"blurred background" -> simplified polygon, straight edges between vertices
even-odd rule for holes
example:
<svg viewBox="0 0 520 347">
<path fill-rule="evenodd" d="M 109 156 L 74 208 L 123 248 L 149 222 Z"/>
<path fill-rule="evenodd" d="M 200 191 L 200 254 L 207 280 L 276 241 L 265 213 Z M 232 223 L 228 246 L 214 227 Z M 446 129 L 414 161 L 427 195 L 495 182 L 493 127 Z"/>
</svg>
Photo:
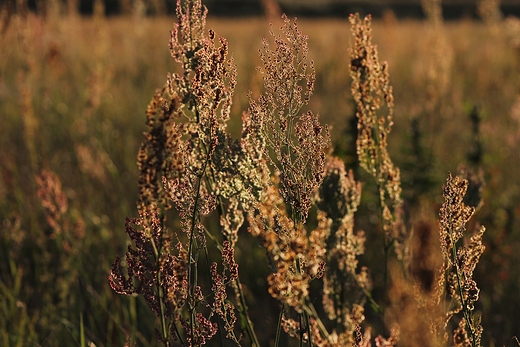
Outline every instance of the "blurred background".
<svg viewBox="0 0 520 347">
<path fill-rule="evenodd" d="M 125 217 L 136 218 L 137 178 L 136 154 L 143 137 L 146 107 L 156 89 L 165 85 L 167 72 L 178 71 L 168 48 L 175 4 L 174 0 L 2 0 L 0 4 L 0 346 L 123 346 L 127 341 L 139 346 L 156 346 L 155 318 L 141 298 L 116 295 L 109 287 L 107 277 L 116 255 L 124 255 L 128 241 L 124 226 Z M 506 0 L 344 1 L 206 0 L 209 11 L 208 27 L 227 39 L 239 73 L 229 129 L 235 137 L 240 137 L 242 113 L 248 106 L 248 90 L 257 96 L 263 87 L 257 70 L 262 37 L 268 37 L 269 23 L 279 24 L 281 13 L 299 17 L 299 28 L 309 35 L 309 54 L 316 67 L 316 89 L 310 106 L 332 129 L 333 149 L 360 178 L 363 174 L 357 170 L 355 145 L 356 127 L 348 67 L 348 50 L 352 41 L 347 17 L 351 13 L 374 14 L 373 39 L 378 46 L 380 59 L 388 61 L 395 100 L 394 126 L 389 138 L 390 154 L 401 171 L 410 229 L 418 221 L 424 221 L 435 232 L 444 179 L 462 163 L 485 178 L 484 203 L 472 220 L 486 225 L 485 250 L 474 277 L 482 292 L 476 309 L 482 313 L 485 346 L 517 346 L 512 337 L 520 334 L 520 32 L 520 1 Z M 265 279 L 270 272 L 262 250 L 243 228 L 237 257 L 250 309 L 263 346 L 273 341 L 280 306 L 267 293 Z M 370 250 L 360 260 L 371 269 L 376 291 L 382 275 L 377 210 L 373 187 L 367 186 L 355 227 L 366 231 Z"/>
<path fill-rule="evenodd" d="M 274 1 L 256 0 L 209 0 L 204 2 L 212 15 L 228 17 L 235 16 L 259 16 L 263 15 L 266 3 L 276 3 L 283 12 L 291 16 L 306 16 L 315 17 L 319 16 L 336 17 L 348 16 L 350 13 L 371 14 L 375 17 L 381 17 L 385 12 L 390 10 L 394 12 L 398 18 L 426 18 L 422 6 L 422 0 L 278 0 Z M 118 15 L 131 13 L 135 4 L 141 2 L 146 6 L 147 14 L 174 14 L 176 0 L 104 0 L 105 15 Z M 478 8 L 480 0 L 444 0 L 441 5 L 445 19 L 478 18 Z M 92 15 L 96 0 L 26 0 L 28 7 L 33 10 L 44 10 L 49 2 L 57 1 L 70 4 L 78 10 L 82 15 Z M 518 15 L 520 8 L 520 0 L 501 0 L 499 6 L 504 15 Z M 16 7 L 20 0 L 2 0 L 0 3 L 10 3 L 10 7 Z"/>
</svg>

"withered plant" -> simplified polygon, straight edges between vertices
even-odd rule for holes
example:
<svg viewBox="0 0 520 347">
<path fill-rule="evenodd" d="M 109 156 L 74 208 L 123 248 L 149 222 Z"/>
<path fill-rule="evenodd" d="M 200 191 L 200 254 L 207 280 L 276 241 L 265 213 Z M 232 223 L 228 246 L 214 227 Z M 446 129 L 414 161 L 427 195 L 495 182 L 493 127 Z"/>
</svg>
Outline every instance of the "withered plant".
<svg viewBox="0 0 520 347">
<path fill-rule="evenodd" d="M 263 49 L 259 51 L 263 64 L 258 70 L 262 73 L 265 90 L 256 101 L 250 97 L 250 107 L 246 117 L 248 124 L 256 124 L 260 137 L 255 139 L 269 165 L 272 179 L 266 184 L 266 193 L 249 213 L 250 232 L 261 239 L 274 272 L 268 276 L 269 294 L 282 303 L 275 346 L 280 344 L 280 326 L 291 336 L 298 338 L 300 345 L 336 346 L 371 345 L 370 328 L 366 329 L 362 337 L 360 325 L 364 322 L 364 303 L 368 300 L 376 310 L 381 310 L 370 294 L 370 281 L 366 267 L 359 269 L 357 257 L 364 252 L 364 233 L 354 233 L 354 214 L 360 202 L 361 186 L 354 178 L 352 172 L 345 169 L 344 164 L 340 159 L 324 154 L 329 144 L 328 130 L 322 126 L 313 112 L 300 110 L 308 103 L 313 91 L 315 75 L 312 62 L 307 60 L 307 37 L 300 32 L 296 22 L 284 17 L 280 37 L 271 30 L 274 41 L 274 46 L 267 40 L 263 41 Z M 327 316 L 321 318 L 312 300 L 311 283 L 323 277 L 323 308 Z M 399 329 L 392 329 L 391 338 L 376 337 L 376 345 L 396 345 Z M 312 204 L 317 208 L 316 220 L 318 225 L 311 230 L 306 224 Z M 391 164 L 387 155 L 385 161 L 387 169 Z M 382 147 L 386 151 L 386 142 Z"/>
<path fill-rule="evenodd" d="M 473 273 L 485 248 L 481 241 L 485 230 L 484 226 L 477 227 L 470 239 L 465 239 L 464 233 L 467 223 L 475 211 L 475 207 L 465 204 L 464 200 L 468 187 L 468 180 L 449 174 L 444 189 L 443 196 L 444 200 L 440 212 L 440 236 L 441 248 L 444 260 L 438 280 L 437 298 L 447 293 L 452 300 L 445 313 L 445 326 L 454 315 L 461 313 L 462 315 L 454 332 L 453 339 L 453 346 L 481 346 L 482 329 L 480 315 L 473 313 L 475 304 L 479 297 L 479 290 L 473 278 Z"/>
<path fill-rule="evenodd" d="M 331 339 L 310 300 L 309 287 L 311 281 L 322 276 L 325 263 L 325 241 L 330 230 L 330 220 L 322 213 L 318 215 L 318 226 L 308 234 L 305 225 L 315 192 L 322 182 L 325 169 L 325 150 L 329 144 L 328 129 L 324 129 L 312 111 L 302 112 L 302 108 L 308 103 L 313 91 L 315 74 L 312 61 L 308 61 L 307 37 L 298 28 L 296 23 L 283 16 L 282 36 L 270 32 L 274 39 L 274 48 L 265 38 L 260 54 L 263 64 L 259 69 L 263 77 L 265 90 L 256 101 L 250 96 L 250 108 L 245 117 L 248 133 L 257 135 L 249 138 L 251 148 L 258 148 L 260 156 L 266 159 L 273 179 L 264 182 L 267 192 L 255 205 L 249 216 L 250 232 L 261 239 L 274 270 L 268 278 L 269 294 L 282 302 L 282 306 L 275 345 L 279 344 L 281 325 L 290 335 L 299 337 L 301 343 L 318 344 Z M 297 314 L 298 320 L 293 319 L 290 309 Z"/>
<path fill-rule="evenodd" d="M 387 150 L 387 140 L 392 124 L 393 98 L 389 82 L 388 67 L 386 63 L 379 64 L 377 49 L 371 42 L 370 16 L 361 21 L 358 16 L 351 16 L 352 30 L 355 38 L 354 47 L 351 51 L 351 61 L 352 93 L 357 106 L 358 128 L 357 150 L 360 166 L 373 175 L 378 186 L 381 209 L 381 220 L 385 234 L 385 260 L 387 261 L 388 250 L 393 244 L 398 259 L 403 261 L 412 272 L 410 277 L 418 280 L 416 294 L 402 289 L 397 294 L 394 287 L 394 296 L 399 296 L 401 306 L 418 307 L 407 312 L 405 307 L 401 307 L 400 314 L 416 314 L 422 312 L 429 312 L 431 331 L 424 331 L 422 338 L 433 333 L 432 339 L 426 339 L 427 344 L 434 345 L 448 343 L 447 334 L 448 322 L 454 314 L 463 312 L 451 340 L 454 346 L 480 346 L 482 330 L 479 315 L 472 314 L 479 291 L 472 277 L 475 268 L 484 250 L 482 243 L 482 235 L 485 229 L 481 226 L 469 240 L 469 245 L 460 245 L 467 222 L 481 201 L 470 198 L 475 207 L 466 205 L 463 201 L 468 187 L 468 181 L 460 177 L 454 178 L 450 175 L 444 188 L 444 202 L 440 211 L 440 241 L 444 262 L 436 278 L 435 288 L 429 296 L 423 297 L 432 289 L 427 289 L 432 276 L 428 276 L 428 282 L 422 282 L 413 272 L 417 265 L 407 263 L 410 259 L 408 243 L 409 237 L 402 220 L 402 206 L 399 168 L 394 167 Z M 394 282 L 403 281 L 402 288 L 410 287 L 407 270 L 393 277 Z M 473 186 L 477 191 L 477 196 L 481 198 L 482 178 Z M 384 104 L 388 110 L 388 115 L 380 117 L 377 113 Z M 445 292 L 452 298 L 451 304 L 444 301 Z M 427 324 L 415 323 L 415 327 L 423 329 Z M 437 315 L 439 311 L 444 311 L 444 317 Z M 463 171 L 462 175 L 469 176 L 469 172 Z M 415 295 L 417 302 L 411 299 Z"/>
<path fill-rule="evenodd" d="M 264 83 L 264 91 L 258 96 L 249 95 L 249 107 L 242 117 L 243 127 L 241 140 L 233 140 L 227 128 L 236 81 L 236 71 L 233 59 L 228 57 L 228 42 L 205 28 L 207 11 L 200 0 L 177 0 L 177 21 L 171 34 L 170 51 L 181 72 L 168 75 L 166 86 L 156 92 L 146 111 L 148 128 L 138 154 L 139 181 L 138 218 L 126 221 L 126 231 L 132 241 L 125 256 L 127 269 L 116 258 L 109 277 L 112 288 L 119 294 L 141 295 L 158 317 L 157 337 L 166 346 L 202 346 L 218 336 L 220 345 L 230 344 L 260 346 L 250 319 L 235 257 L 239 231 L 246 221 L 249 233 L 261 242 L 272 270 L 265 281 L 269 294 L 281 304 L 274 345 L 281 346 L 281 330 L 296 338 L 300 346 L 372 346 L 371 329 L 365 321 L 365 307 L 368 303 L 376 314 L 383 314 L 383 308 L 372 297 L 369 271 L 357 258 L 365 252 L 365 232 L 355 230 L 354 215 L 360 205 L 362 186 L 339 158 L 326 153 L 331 145 L 328 127 L 321 124 L 317 115 L 306 108 L 314 90 L 315 74 L 313 63 L 308 58 L 307 36 L 300 31 L 296 21 L 283 16 L 280 34 L 271 29 L 272 40 L 264 39 L 260 55 L 262 66 L 258 68 Z M 373 177 L 378 188 L 381 228 L 387 269 L 389 250 L 394 249 L 398 260 L 405 264 L 409 260 L 408 235 L 403 223 L 400 172 L 389 157 L 387 139 L 392 126 L 393 100 L 387 64 L 379 62 L 377 48 L 371 41 L 371 19 L 352 15 L 350 19 L 355 42 L 350 54 L 350 72 L 358 122 L 357 152 L 360 165 Z M 479 292 L 471 277 L 483 249 L 481 241 L 483 229 L 472 237 L 469 246 L 458 245 L 465 223 L 474 210 L 464 205 L 465 181 L 450 176 L 445 191 L 445 203 L 441 211 L 441 240 L 444 260 L 431 303 L 440 306 L 444 285 L 456 303 L 438 323 L 445 329 L 450 318 L 458 312 L 464 313 L 453 339 L 459 345 L 480 346 L 480 323 L 471 312 Z M 391 323 L 387 340 L 380 335 L 374 340 L 376 346 L 396 346 L 400 332 L 399 326 Z M 402 266 L 402 280 L 411 285 L 406 266 Z M 315 294 L 322 297 L 321 307 L 316 307 Z"/>
<path fill-rule="evenodd" d="M 182 72 L 169 75 L 166 86 L 156 92 L 147 109 L 147 132 L 138 154 L 139 178 L 138 219 L 126 222 L 127 232 L 134 243 L 127 252 L 128 274 L 124 275 L 118 259 L 114 263 L 110 277 L 111 286 L 117 293 L 142 295 L 160 319 L 159 339 L 167 346 L 177 343 L 193 346 L 203 345 L 218 332 L 238 344 L 241 338 L 235 331 L 236 304 L 252 346 L 258 344 L 247 314 L 247 309 L 238 278 L 238 267 L 234 259 L 234 249 L 238 231 L 244 220 L 241 209 L 247 209 L 259 193 L 260 177 L 248 149 L 244 148 L 240 141 L 232 140 L 226 130 L 226 123 L 229 119 L 236 72 L 233 60 L 228 57 L 228 44 L 224 38 L 218 39 L 212 29 L 206 32 L 205 25 L 207 11 L 200 1 L 179 2 L 177 4 L 177 22 L 171 34 L 170 51 L 175 61 L 180 64 Z M 216 214 L 220 217 L 221 235 L 212 235 L 204 223 L 205 216 Z M 220 268 L 215 261 L 210 264 L 210 250 L 207 243 L 208 235 L 221 253 Z M 171 228 L 167 223 L 168 210 L 173 208 L 177 211 L 180 224 Z M 199 263 L 209 263 L 209 271 L 203 275 L 199 273 Z M 231 286 L 236 296 L 235 305 L 226 297 Z"/>
<path fill-rule="evenodd" d="M 389 80 L 388 64 L 386 62 L 380 63 L 377 48 L 372 42 L 371 25 L 371 16 L 365 17 L 362 21 L 358 15 L 352 15 L 350 19 L 354 41 L 353 47 L 350 54 L 350 72 L 352 80 L 352 92 L 356 105 L 356 110 L 358 135 L 356 144 L 360 166 L 373 176 L 378 188 L 380 208 L 380 219 L 384 236 L 384 244 L 385 262 L 388 262 L 388 253 L 393 246 L 398 259 L 405 261 L 407 255 L 406 243 L 407 233 L 403 226 L 400 171 L 393 163 L 388 152 L 388 145 L 387 140 L 393 124 L 393 114 L 394 100 L 391 86 Z"/>
</svg>

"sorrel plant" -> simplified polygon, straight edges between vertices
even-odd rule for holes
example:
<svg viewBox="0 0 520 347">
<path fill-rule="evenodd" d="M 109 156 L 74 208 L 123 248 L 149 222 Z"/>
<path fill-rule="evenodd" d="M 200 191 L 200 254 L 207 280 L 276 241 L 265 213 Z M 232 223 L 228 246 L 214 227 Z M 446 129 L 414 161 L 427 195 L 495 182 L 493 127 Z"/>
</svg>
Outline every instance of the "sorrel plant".
<svg viewBox="0 0 520 347">
<path fill-rule="evenodd" d="M 365 252 L 366 236 L 362 231 L 355 231 L 354 215 L 360 204 L 362 185 L 340 159 L 331 155 L 328 127 L 321 124 L 317 115 L 307 108 L 314 89 L 315 77 L 313 62 L 308 60 L 307 36 L 298 29 L 297 21 L 283 16 L 280 34 L 271 29 L 272 40 L 264 39 L 260 55 L 262 66 L 258 68 L 263 79 L 264 91 L 258 96 L 249 95 L 249 107 L 242 117 L 242 137 L 238 140 L 233 139 L 227 129 L 236 81 L 236 67 L 229 56 L 227 41 L 205 27 L 207 11 L 200 0 L 177 1 L 177 20 L 170 41 L 171 54 L 181 72 L 170 74 L 164 87 L 156 92 L 146 111 L 148 128 L 138 154 L 139 181 L 138 218 L 126 221 L 126 231 L 132 242 L 125 256 L 126 272 L 117 257 L 110 272 L 110 285 L 119 294 L 141 295 L 158 317 L 157 338 L 166 346 L 202 346 L 215 339 L 224 344 L 260 346 L 244 292 L 235 255 L 239 234 L 247 229 L 265 249 L 266 259 L 272 271 L 266 279 L 270 296 L 281 303 L 274 346 L 282 345 L 282 329 L 302 346 L 372 346 L 371 329 L 365 320 L 365 303 L 389 327 L 375 338 L 375 346 L 395 346 L 399 339 L 398 320 L 387 314 L 388 302 L 384 296 L 379 303 L 372 296 L 369 268 L 359 266 L 358 257 Z M 359 163 L 375 180 L 379 205 L 380 236 L 384 241 L 384 285 L 398 277 L 391 270 L 390 249 L 401 264 L 402 277 L 411 285 L 415 278 L 410 272 L 409 230 L 403 221 L 400 174 L 389 155 L 387 141 L 393 122 L 394 101 L 387 64 L 379 62 L 377 47 L 371 41 L 371 18 L 352 15 L 350 19 L 354 41 L 347 64 L 352 78 L 352 92 L 356 108 L 358 136 L 356 145 Z M 465 225 L 474 210 L 463 203 L 468 180 L 448 175 L 440 218 L 440 236 L 443 264 L 435 278 L 435 289 L 426 305 L 445 308 L 442 315 L 431 317 L 430 345 L 480 346 L 482 329 L 479 319 L 472 311 L 479 292 L 471 275 L 483 251 L 481 227 L 463 246 Z M 448 337 L 449 322 L 458 313 L 462 314 L 452 338 Z M 316 293 L 321 293 L 321 302 L 316 300 Z"/>
</svg>

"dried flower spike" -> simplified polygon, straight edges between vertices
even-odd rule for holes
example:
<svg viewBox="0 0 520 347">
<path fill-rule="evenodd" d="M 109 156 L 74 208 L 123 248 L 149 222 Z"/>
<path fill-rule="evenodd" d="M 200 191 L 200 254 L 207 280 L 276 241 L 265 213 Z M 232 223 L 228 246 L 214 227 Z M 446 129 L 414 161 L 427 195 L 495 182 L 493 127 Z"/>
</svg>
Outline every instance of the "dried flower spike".
<svg viewBox="0 0 520 347">
<path fill-rule="evenodd" d="M 479 289 L 472 277 L 475 268 L 485 248 L 482 242 L 482 238 L 485 231 L 483 226 L 477 228 L 467 244 L 461 246 L 459 241 L 463 239 L 467 223 L 475 211 L 474 207 L 465 205 L 464 200 L 468 186 L 468 181 L 458 176 L 454 177 L 449 173 L 443 192 L 444 201 L 440 211 L 440 239 L 444 262 L 442 269 L 444 273 L 439 274 L 436 294 L 439 299 L 444 293 L 444 286 L 448 286 L 446 290 L 456 304 L 445 313 L 445 327 L 454 314 L 461 312 L 463 316 L 459 325 L 454 334 L 454 345 L 459 346 L 468 346 L 477 347 L 481 346 L 482 328 L 479 317 L 473 313 L 475 304 L 479 296 Z"/>
<path fill-rule="evenodd" d="M 356 114 L 358 121 L 357 153 L 360 165 L 375 178 L 379 191 L 379 197 L 381 208 L 381 220 L 383 229 L 385 233 L 385 249 L 393 243 L 397 257 L 404 260 L 408 253 L 405 242 L 408 236 L 401 219 L 402 207 L 401 193 L 400 170 L 394 166 L 387 149 L 387 139 L 393 125 L 392 114 L 393 116 L 394 99 L 389 81 L 388 64 L 379 62 L 377 47 L 372 42 L 371 16 L 367 16 L 362 21 L 358 14 L 350 16 L 351 29 L 355 40 L 354 45 L 350 52 L 350 73 L 352 80 L 351 90 L 356 104 Z M 385 116 L 379 116 L 378 112 L 384 105 L 389 113 Z"/>
<path fill-rule="evenodd" d="M 283 15 L 282 36 L 277 36 L 271 31 L 274 41 L 273 49 L 266 38 L 263 42 L 264 48 L 259 52 L 264 66 L 259 69 L 263 77 L 265 90 L 256 102 L 250 96 L 249 121 L 250 126 L 257 126 L 265 142 L 264 155 L 275 169 L 280 178 L 280 193 L 287 205 L 296 223 L 305 223 L 315 189 L 321 184 L 325 162 L 325 149 L 329 146 L 330 138 L 327 127 L 323 127 L 319 122 L 318 117 L 310 111 L 300 114 L 302 107 L 307 105 L 314 89 L 315 73 L 312 61 L 308 64 L 307 57 L 308 53 L 307 38 L 298 28 L 295 20 L 291 22 L 287 17 Z"/>
</svg>

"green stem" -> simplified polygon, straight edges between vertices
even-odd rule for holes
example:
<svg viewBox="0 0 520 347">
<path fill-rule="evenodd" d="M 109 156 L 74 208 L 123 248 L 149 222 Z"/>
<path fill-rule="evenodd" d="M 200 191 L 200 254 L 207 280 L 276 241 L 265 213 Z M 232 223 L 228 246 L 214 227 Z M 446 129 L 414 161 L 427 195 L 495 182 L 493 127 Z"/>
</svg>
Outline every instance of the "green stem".
<svg viewBox="0 0 520 347">
<path fill-rule="evenodd" d="M 253 328 L 253 324 L 250 319 L 248 312 L 248 307 L 245 300 L 245 297 L 242 290 L 242 286 L 238 277 L 236 280 L 236 286 L 238 289 L 241 308 L 240 313 L 245 320 L 246 324 L 246 331 L 252 343 L 253 347 L 260 347 L 260 345 L 256 335 Z"/>
<path fill-rule="evenodd" d="M 311 302 L 307 302 L 304 306 L 303 308 L 305 312 L 306 312 L 315 319 L 321 332 L 330 343 L 330 336 L 326 328 L 323 323 L 319 317 L 317 312 L 315 308 Z"/>
<path fill-rule="evenodd" d="M 176 323 L 174 321 L 172 324 L 175 330 L 175 332 L 178 338 L 181 343 L 181 345 L 184 345 L 185 343 L 179 330 Z"/>
<path fill-rule="evenodd" d="M 472 321 L 470 313 L 463 295 L 462 283 L 461 274 L 457 259 L 457 253 L 456 244 L 453 239 L 451 229 L 450 232 L 450 236 L 452 243 L 452 252 L 453 262 L 455 267 L 460 298 L 462 307 L 463 315 L 466 321 L 467 328 L 471 338 L 472 347 L 477 347 L 472 325 Z"/>
<path fill-rule="evenodd" d="M 303 347 L 304 334 L 303 325 L 303 314 L 300 313 L 299 316 L 299 322 L 300 326 L 299 333 L 300 334 L 299 339 L 299 347 Z"/>
<path fill-rule="evenodd" d="M 161 247 L 156 245 L 155 241 L 150 234 L 150 239 L 153 249 L 156 262 L 157 274 L 156 278 L 157 294 L 159 298 L 159 313 L 161 325 L 161 331 L 163 339 L 166 341 L 166 347 L 170 346 L 169 336 L 167 326 L 165 314 L 164 292 L 161 283 L 160 260 L 161 251 Z"/>
<path fill-rule="evenodd" d="M 280 337 L 281 333 L 281 329 L 283 314 L 285 304 L 282 303 L 282 306 L 280 312 L 278 323 L 277 330 L 274 347 L 279 347 Z"/>
<path fill-rule="evenodd" d="M 188 271 L 188 281 L 190 288 L 190 297 L 193 299 L 195 292 L 197 281 L 198 274 L 197 271 L 197 264 L 198 258 L 193 255 L 194 251 L 195 237 L 194 238 L 196 219 L 197 221 L 197 207 L 200 197 L 200 191 L 202 179 L 206 170 L 209 159 L 209 154 L 208 154 L 201 172 L 197 177 L 198 177 L 196 189 L 196 194 L 191 217 L 190 234 L 190 238 L 188 250 L 188 260 L 189 264 Z M 195 323 L 196 319 L 195 314 L 195 309 L 197 304 L 195 301 L 194 304 L 190 309 L 190 325 L 192 336 L 195 329 Z"/>
</svg>

